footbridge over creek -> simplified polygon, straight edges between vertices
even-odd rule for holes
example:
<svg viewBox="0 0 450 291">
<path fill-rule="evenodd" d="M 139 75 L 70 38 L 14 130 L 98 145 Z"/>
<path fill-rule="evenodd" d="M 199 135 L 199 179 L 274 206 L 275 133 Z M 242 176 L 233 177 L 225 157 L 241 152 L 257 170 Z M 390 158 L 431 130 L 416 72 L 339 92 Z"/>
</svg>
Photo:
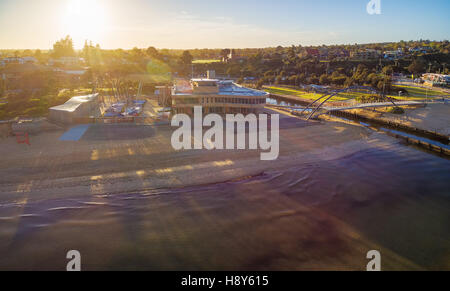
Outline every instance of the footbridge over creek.
<svg viewBox="0 0 450 291">
<path fill-rule="evenodd" d="M 385 95 L 371 87 L 363 86 L 354 86 L 343 89 L 324 93 L 323 95 L 305 107 L 274 105 L 267 105 L 268 107 L 283 108 L 300 111 L 301 114 L 308 114 L 307 120 L 312 119 L 317 112 L 319 115 L 326 114 L 333 111 L 341 111 L 345 110 L 369 108 L 384 107 L 394 107 L 425 104 L 427 101 L 398 101 Z M 339 102 L 339 106 L 336 106 L 336 102 L 330 103 L 329 105 L 325 104 L 330 101 L 334 97 L 342 93 L 352 92 L 350 91 L 365 92 L 371 93 L 380 97 L 378 102 L 362 103 L 356 101 L 357 96 L 352 96 L 346 101 Z"/>
</svg>

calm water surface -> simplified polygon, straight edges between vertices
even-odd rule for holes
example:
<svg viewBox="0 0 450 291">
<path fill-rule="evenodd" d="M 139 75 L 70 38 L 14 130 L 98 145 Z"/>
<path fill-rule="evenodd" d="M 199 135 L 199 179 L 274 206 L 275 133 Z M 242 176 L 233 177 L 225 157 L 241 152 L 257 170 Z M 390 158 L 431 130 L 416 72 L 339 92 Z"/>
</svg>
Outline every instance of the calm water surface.
<svg viewBox="0 0 450 291">
<path fill-rule="evenodd" d="M 382 252 L 384 269 L 450 269 L 450 161 L 397 144 L 388 147 L 364 151 L 333 161 L 304 164 L 276 172 L 268 172 L 242 181 L 177 189 L 168 189 L 108 196 L 93 196 L 89 198 L 50 200 L 31 203 L 0 205 L 0 269 L 65 269 L 67 251 L 73 249 L 81 251 L 83 269 L 92 270 L 317 270 L 329 269 L 358 270 L 366 268 L 366 252 L 374 248 Z"/>
</svg>

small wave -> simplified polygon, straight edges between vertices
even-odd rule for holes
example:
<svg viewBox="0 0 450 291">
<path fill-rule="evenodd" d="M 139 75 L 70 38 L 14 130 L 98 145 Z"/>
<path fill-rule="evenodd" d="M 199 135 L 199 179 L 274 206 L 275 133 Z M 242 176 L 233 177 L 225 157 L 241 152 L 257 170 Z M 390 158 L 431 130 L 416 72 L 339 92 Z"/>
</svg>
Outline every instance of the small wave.
<svg viewBox="0 0 450 291">
<path fill-rule="evenodd" d="M 58 211 L 75 210 L 86 209 L 86 207 L 78 207 L 74 206 L 71 206 L 67 207 L 60 207 L 50 208 L 46 211 Z"/>
</svg>

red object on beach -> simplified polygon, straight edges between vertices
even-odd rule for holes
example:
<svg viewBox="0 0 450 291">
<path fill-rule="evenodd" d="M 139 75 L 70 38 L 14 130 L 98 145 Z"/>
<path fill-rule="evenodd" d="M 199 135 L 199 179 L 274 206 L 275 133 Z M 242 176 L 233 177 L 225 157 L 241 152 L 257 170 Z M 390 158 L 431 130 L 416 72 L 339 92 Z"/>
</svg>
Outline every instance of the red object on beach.
<svg viewBox="0 0 450 291">
<path fill-rule="evenodd" d="M 31 146 L 29 138 L 29 134 L 25 132 L 15 132 L 16 139 L 18 144 L 29 144 L 27 145 Z"/>
</svg>

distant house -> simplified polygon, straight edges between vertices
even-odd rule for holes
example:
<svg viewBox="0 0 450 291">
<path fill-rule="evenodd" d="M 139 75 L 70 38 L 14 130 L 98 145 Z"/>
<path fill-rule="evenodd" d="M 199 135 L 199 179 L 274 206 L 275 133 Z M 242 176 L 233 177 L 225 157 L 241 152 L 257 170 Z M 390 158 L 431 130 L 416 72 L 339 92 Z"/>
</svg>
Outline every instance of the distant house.
<svg viewBox="0 0 450 291">
<path fill-rule="evenodd" d="M 52 71 L 59 73 L 66 74 L 66 75 L 81 76 L 85 74 L 87 70 L 83 69 L 84 70 L 66 70 L 58 68 L 56 68 Z"/>
<path fill-rule="evenodd" d="M 344 60 L 350 57 L 350 52 L 348 50 L 342 49 L 337 49 L 328 53 L 328 57 L 331 58 L 335 58 L 339 60 Z"/>
<path fill-rule="evenodd" d="M 373 49 L 368 49 L 360 51 L 355 51 L 351 53 L 351 57 L 354 59 L 361 60 L 373 60 L 378 59 L 381 55 L 380 51 Z"/>
<path fill-rule="evenodd" d="M 85 61 L 81 58 L 75 57 L 61 57 L 59 58 L 53 59 L 49 59 L 48 64 L 50 66 L 60 65 L 63 66 L 70 66 L 77 65 Z"/>
<path fill-rule="evenodd" d="M 400 47 L 400 49 L 392 51 L 385 51 L 384 54 L 383 53 L 385 59 L 393 60 L 397 60 L 403 58 L 404 54 L 403 55 L 403 51 Z"/>
<path fill-rule="evenodd" d="M 329 51 L 328 48 L 322 47 L 318 49 L 319 53 L 319 57 L 322 59 L 327 59 L 329 55 Z"/>
<path fill-rule="evenodd" d="M 306 48 L 303 54 L 306 56 L 313 57 L 320 57 L 320 51 L 318 49 L 312 48 Z"/>
<path fill-rule="evenodd" d="M 435 50 L 429 46 L 426 46 L 422 47 L 417 47 L 411 48 L 409 49 L 410 53 L 420 53 L 424 54 L 431 53 Z"/>
<path fill-rule="evenodd" d="M 224 62 L 239 62 L 241 63 L 247 60 L 247 58 L 239 55 L 236 53 L 234 49 L 232 49 L 230 53 L 230 55 L 229 53 L 225 59 L 224 57 Z"/>
</svg>

